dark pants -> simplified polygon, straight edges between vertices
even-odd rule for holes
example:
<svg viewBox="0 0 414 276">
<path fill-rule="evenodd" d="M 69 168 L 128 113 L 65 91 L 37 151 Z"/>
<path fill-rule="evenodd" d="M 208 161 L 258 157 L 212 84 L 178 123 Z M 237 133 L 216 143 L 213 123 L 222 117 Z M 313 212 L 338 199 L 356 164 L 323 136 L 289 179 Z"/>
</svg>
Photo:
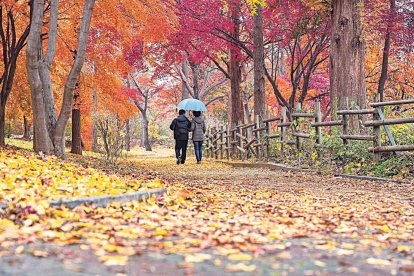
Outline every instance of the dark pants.
<svg viewBox="0 0 414 276">
<path fill-rule="evenodd" d="M 177 160 L 179 158 L 181 159 L 181 163 L 184 163 L 186 159 L 186 154 L 188 142 L 188 140 L 176 140 L 175 148 L 176 156 Z"/>
<path fill-rule="evenodd" d="M 197 161 L 201 161 L 202 159 L 202 149 L 203 141 L 193 141 L 194 145 L 195 153 Z"/>
</svg>

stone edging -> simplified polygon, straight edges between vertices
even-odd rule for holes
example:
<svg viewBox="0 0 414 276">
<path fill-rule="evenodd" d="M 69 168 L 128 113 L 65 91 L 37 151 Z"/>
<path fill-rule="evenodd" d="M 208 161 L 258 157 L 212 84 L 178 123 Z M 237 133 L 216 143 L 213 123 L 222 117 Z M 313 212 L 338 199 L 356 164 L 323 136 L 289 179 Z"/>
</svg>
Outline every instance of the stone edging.
<svg viewBox="0 0 414 276">
<path fill-rule="evenodd" d="M 63 205 L 69 208 L 74 208 L 80 205 L 85 204 L 93 204 L 99 207 L 104 207 L 109 204 L 114 202 L 123 203 L 134 201 L 142 201 L 144 197 L 147 199 L 153 196 L 158 196 L 162 195 L 168 191 L 164 188 L 160 189 L 156 189 L 145 191 L 140 191 L 135 193 L 127 194 L 123 194 L 111 196 L 95 196 L 91 197 L 74 199 L 70 200 L 57 200 L 49 202 L 50 206 L 54 207 L 58 207 Z M 0 205 L 0 209 L 7 209 L 9 205 Z"/>
</svg>

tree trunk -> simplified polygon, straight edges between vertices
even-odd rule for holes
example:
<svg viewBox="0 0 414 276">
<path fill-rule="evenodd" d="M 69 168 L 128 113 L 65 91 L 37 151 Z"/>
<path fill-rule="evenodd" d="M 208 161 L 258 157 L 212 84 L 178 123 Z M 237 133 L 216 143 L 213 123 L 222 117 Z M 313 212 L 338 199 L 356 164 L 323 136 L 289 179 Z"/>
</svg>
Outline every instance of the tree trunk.
<svg viewBox="0 0 414 276">
<path fill-rule="evenodd" d="M 149 139 L 149 124 L 147 116 L 143 114 L 143 123 L 142 134 L 143 146 L 145 147 L 146 151 L 152 151 L 151 145 Z"/>
<path fill-rule="evenodd" d="M 198 65 L 191 63 L 190 62 L 191 71 L 192 69 L 193 84 L 193 88 L 194 98 L 196 99 L 200 99 L 199 92 L 200 88 L 199 87 L 198 76 L 199 78 L 199 69 Z"/>
<path fill-rule="evenodd" d="M 56 51 L 56 46 L 58 23 L 58 8 L 59 0 L 52 0 L 50 3 L 50 22 L 48 37 L 48 47 L 46 51 L 46 54 L 39 63 L 39 73 L 42 83 L 46 120 L 49 136 L 53 137 L 54 133 L 54 129 L 57 119 L 54 96 L 53 93 L 51 77 L 51 68 Z"/>
<path fill-rule="evenodd" d="M 30 126 L 29 124 L 26 116 L 23 117 L 24 125 L 24 133 L 22 138 L 26 140 L 30 140 L 31 138 L 30 130 Z"/>
<path fill-rule="evenodd" d="M 0 146 L 3 147 L 6 145 L 5 142 L 5 107 L 1 105 L 0 106 Z"/>
<path fill-rule="evenodd" d="M 71 149 L 71 153 L 76 154 L 82 155 L 82 150 L 81 129 L 81 113 L 79 108 L 74 108 L 72 111 L 72 138 Z"/>
<path fill-rule="evenodd" d="M 36 153 L 50 154 L 51 150 L 51 142 L 46 123 L 46 117 L 43 98 L 42 84 L 39 72 L 39 54 L 42 50 L 41 43 L 41 39 L 44 11 L 44 0 L 34 0 L 33 5 L 32 23 L 28 39 L 26 51 L 27 51 L 26 58 L 26 65 L 28 78 L 31 90 L 33 120 L 33 124 L 35 135 L 34 149 Z"/>
<path fill-rule="evenodd" d="M 187 80 L 188 78 L 189 72 L 188 63 L 188 59 L 186 58 L 182 63 L 182 71 Z M 184 81 L 183 79 L 182 82 L 182 100 L 186 99 L 190 97 L 190 94 Z"/>
<path fill-rule="evenodd" d="M 331 49 L 330 56 L 330 77 L 331 95 L 332 115 L 335 116 L 338 109 L 361 108 L 365 108 L 366 104 L 365 72 L 364 68 L 365 64 L 365 43 L 362 36 L 362 27 L 360 17 L 360 12 L 361 0 L 333 0 Z M 352 116 L 350 122 L 350 129 L 356 133 L 359 128 L 359 122 L 357 116 Z"/>
<path fill-rule="evenodd" d="M 30 18 L 28 25 L 24 29 L 16 28 L 16 18 L 13 14 L 13 5 L 6 9 L 4 5 L 0 5 L 0 38 L 2 50 L 2 60 L 3 70 L 0 82 L 1 86 L 0 95 L 0 113 L 4 115 L 0 115 L 0 146 L 5 146 L 5 109 L 8 98 L 11 92 L 17 67 L 17 61 L 28 37 L 31 25 L 32 16 Z M 29 1 L 30 16 L 32 15 L 33 7 L 33 0 Z M 22 30 L 24 31 L 20 33 L 20 38 L 17 33 Z"/>
<path fill-rule="evenodd" d="M 50 75 L 50 68 L 48 68 L 53 62 L 56 45 L 56 36 L 58 4 L 58 0 L 53 0 L 50 7 L 51 9 L 48 45 L 45 59 L 41 60 L 39 54 L 42 53 L 42 44 L 41 39 L 45 0 L 34 0 L 33 4 L 32 23 L 29 35 L 27 47 L 26 64 L 29 82 L 31 88 L 34 132 L 35 134 L 34 148 L 37 153 L 42 152 L 46 154 L 53 152 L 60 157 L 65 158 L 65 133 L 68 121 L 70 117 L 73 106 L 73 93 L 79 77 L 85 59 L 88 35 L 95 0 L 86 0 L 82 17 L 75 60 L 65 84 L 62 104 L 59 116 L 53 128 L 48 127 L 50 120 L 50 113 L 54 107 L 54 101 L 50 94 L 51 90 L 48 82 L 50 77 L 45 76 L 45 73 Z M 49 129 L 52 129 L 53 136 L 50 136 Z"/>
<path fill-rule="evenodd" d="M 265 104 L 266 99 L 265 95 L 265 91 L 264 56 L 263 26 L 263 22 L 262 7 L 258 5 L 256 13 L 253 17 L 254 22 L 253 37 L 254 49 L 253 53 L 254 71 L 254 114 L 262 116 L 264 119 L 265 113 Z"/>
<path fill-rule="evenodd" d="M 243 104 L 241 92 L 241 66 L 240 61 L 242 57 L 240 49 L 235 45 L 230 45 L 230 52 L 229 73 L 231 84 L 230 94 L 229 99 L 229 125 L 243 121 Z M 235 40 L 239 40 L 240 34 L 240 24 L 241 8 L 239 0 L 234 2 L 230 0 L 231 17 L 234 24 L 233 32 L 233 36 Z"/>
<path fill-rule="evenodd" d="M 79 33 L 77 52 L 75 60 L 68 77 L 64 88 L 64 92 L 61 110 L 56 125 L 53 140 L 55 148 L 55 153 L 65 159 L 65 130 L 71 113 L 73 102 L 73 93 L 80 75 L 86 55 L 86 51 L 88 38 L 88 34 L 92 16 L 95 0 L 86 0 L 85 3 L 81 25 Z"/>
<path fill-rule="evenodd" d="M 130 120 L 129 118 L 126 122 L 126 132 L 125 141 L 126 151 L 130 152 L 130 139 L 131 141 L 130 132 Z"/>
<path fill-rule="evenodd" d="M 392 23 L 392 18 L 388 18 L 388 20 L 385 38 L 383 53 L 383 56 L 381 69 L 381 73 L 378 85 L 378 92 L 380 99 L 381 102 L 384 101 L 384 96 L 385 84 L 388 77 L 388 67 L 390 51 L 391 41 L 391 30 L 393 22 Z M 392 14 L 394 13 L 395 9 L 395 0 L 390 0 L 390 9 Z"/>
<path fill-rule="evenodd" d="M 92 150 L 93 152 L 97 152 L 98 150 L 98 138 L 97 119 L 97 97 L 95 89 L 93 92 L 93 119 L 92 138 Z"/>
</svg>

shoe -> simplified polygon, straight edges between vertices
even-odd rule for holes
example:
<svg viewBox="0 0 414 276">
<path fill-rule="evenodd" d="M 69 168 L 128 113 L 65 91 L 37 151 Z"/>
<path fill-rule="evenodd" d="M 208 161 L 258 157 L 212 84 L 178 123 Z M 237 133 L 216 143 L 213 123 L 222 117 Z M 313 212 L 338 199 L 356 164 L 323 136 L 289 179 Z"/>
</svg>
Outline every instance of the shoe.
<svg viewBox="0 0 414 276">
<path fill-rule="evenodd" d="M 181 164 L 185 164 L 185 160 L 183 161 L 182 159 Z"/>
<path fill-rule="evenodd" d="M 178 165 L 181 164 L 181 158 L 179 157 L 178 156 L 176 164 Z"/>
<path fill-rule="evenodd" d="M 197 164 L 201 164 L 201 161 L 197 161 Z"/>
</svg>

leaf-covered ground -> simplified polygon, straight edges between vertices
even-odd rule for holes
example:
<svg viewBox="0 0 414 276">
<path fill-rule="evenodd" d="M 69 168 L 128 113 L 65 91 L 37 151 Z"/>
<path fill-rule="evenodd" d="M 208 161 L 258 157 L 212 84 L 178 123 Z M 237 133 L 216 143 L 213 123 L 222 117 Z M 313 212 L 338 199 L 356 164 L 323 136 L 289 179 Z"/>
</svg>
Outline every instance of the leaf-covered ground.
<svg viewBox="0 0 414 276">
<path fill-rule="evenodd" d="M 363 181 L 306 173 L 294 173 L 256 169 L 232 168 L 216 162 L 206 162 L 199 166 L 191 159 L 185 166 L 177 166 L 172 158 L 157 154 L 134 154 L 116 170 L 123 175 L 133 175 L 139 178 L 145 177 L 150 182 L 160 178 L 169 191 L 168 195 L 150 199 L 145 203 L 113 204 L 105 208 L 82 206 L 73 209 L 44 207 L 41 211 L 21 208 L 18 204 L 3 214 L 0 223 L 0 248 L 3 257 L 0 263 L 4 273 L 16 271 L 15 264 L 43 264 L 89 274 L 112 274 L 117 272 L 135 275 L 171 273 L 217 275 L 234 272 L 267 275 L 274 273 L 313 274 L 361 273 L 410 274 L 414 272 L 414 185 Z M 84 165 L 96 167 L 97 173 L 102 165 L 96 159 L 89 157 L 74 160 L 71 156 L 72 161 L 78 161 Z M 7 194 L 13 194 L 13 190 L 8 190 Z"/>
<path fill-rule="evenodd" d="M 5 204 L 17 205 L 24 208 L 29 206 L 34 207 L 41 201 L 48 200 L 73 199 L 83 197 L 93 196 L 114 195 L 128 193 L 154 188 L 158 188 L 162 186 L 159 180 L 154 180 L 148 181 L 142 177 L 141 179 L 125 178 L 120 178 L 114 175 L 106 174 L 92 168 L 88 168 L 69 162 L 64 162 L 54 157 L 41 158 L 30 152 L 19 151 L 15 150 L 4 150 L 0 152 L 0 205 Z"/>
</svg>

